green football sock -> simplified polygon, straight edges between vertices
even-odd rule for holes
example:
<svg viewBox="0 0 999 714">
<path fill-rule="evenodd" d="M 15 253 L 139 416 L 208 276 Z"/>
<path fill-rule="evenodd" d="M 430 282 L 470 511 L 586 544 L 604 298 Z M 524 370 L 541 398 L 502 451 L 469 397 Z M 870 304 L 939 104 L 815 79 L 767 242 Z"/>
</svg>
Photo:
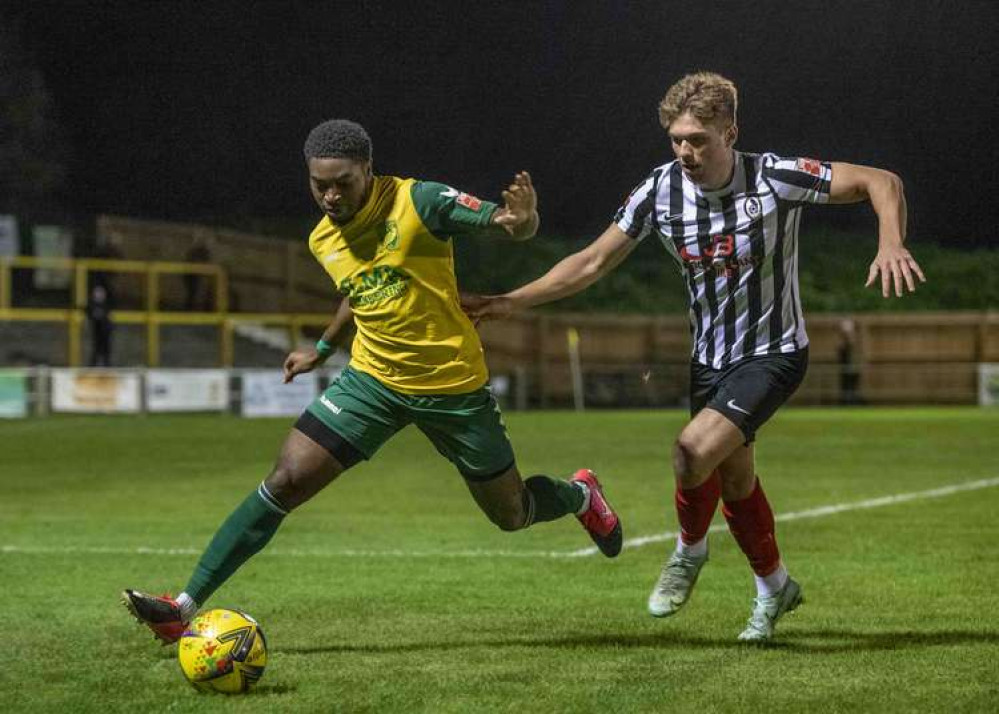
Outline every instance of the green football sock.
<svg viewBox="0 0 999 714">
<path fill-rule="evenodd" d="M 574 514 L 582 507 L 585 497 L 583 489 L 571 482 L 540 475 L 535 475 L 525 480 L 528 520 L 527 525 L 555 520 L 569 514 Z"/>
<path fill-rule="evenodd" d="M 199 605 L 203 604 L 242 564 L 266 545 L 277 530 L 287 512 L 267 490 L 263 483 L 245 499 L 231 514 L 218 530 L 202 555 L 184 591 Z"/>
</svg>

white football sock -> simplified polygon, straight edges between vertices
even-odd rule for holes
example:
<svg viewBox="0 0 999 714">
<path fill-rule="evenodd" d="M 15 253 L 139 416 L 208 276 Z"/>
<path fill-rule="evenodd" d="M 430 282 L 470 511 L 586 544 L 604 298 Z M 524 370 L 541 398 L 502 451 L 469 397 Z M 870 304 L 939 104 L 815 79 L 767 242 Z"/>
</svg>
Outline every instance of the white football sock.
<svg viewBox="0 0 999 714">
<path fill-rule="evenodd" d="M 582 490 L 584 496 L 582 505 L 575 515 L 580 516 L 584 514 L 590 507 L 591 500 L 589 487 L 584 483 L 580 481 L 573 481 L 573 484 Z"/>
<path fill-rule="evenodd" d="M 687 544 L 683 542 L 682 537 L 678 536 L 676 546 L 676 552 L 687 557 L 701 558 L 707 555 L 708 551 L 708 538 L 706 536 L 694 544 Z"/>
<path fill-rule="evenodd" d="M 783 563 L 780 563 L 775 571 L 766 576 L 754 575 L 755 580 L 759 597 L 769 597 L 774 595 L 782 589 L 788 580 L 788 573 Z"/>
<path fill-rule="evenodd" d="M 180 609 L 182 617 L 185 622 L 190 621 L 196 614 L 198 610 L 198 605 L 186 592 L 182 592 L 174 599 Z"/>
</svg>

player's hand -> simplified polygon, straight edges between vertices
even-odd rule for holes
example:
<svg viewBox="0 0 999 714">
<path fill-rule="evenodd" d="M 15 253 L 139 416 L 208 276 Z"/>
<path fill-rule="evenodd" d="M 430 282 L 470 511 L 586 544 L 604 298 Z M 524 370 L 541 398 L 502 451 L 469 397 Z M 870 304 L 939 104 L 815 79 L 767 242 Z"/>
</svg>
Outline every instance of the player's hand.
<svg viewBox="0 0 999 714">
<path fill-rule="evenodd" d="M 462 309 L 476 325 L 481 321 L 503 319 L 509 318 L 518 309 L 514 301 L 503 295 L 481 295 L 469 293 L 460 293 L 460 301 Z"/>
<path fill-rule="evenodd" d="M 911 292 L 916 292 L 916 276 L 920 282 L 925 282 L 925 277 L 920 267 L 907 249 L 900 245 L 881 246 L 870 267 L 867 281 L 864 287 L 871 287 L 880 273 L 882 293 L 884 299 L 890 297 L 891 287 L 893 284 L 896 297 L 902 297 L 906 288 Z"/>
<path fill-rule="evenodd" d="M 517 173 L 509 187 L 502 192 L 505 205 L 497 209 L 493 216 L 492 222 L 502 227 L 513 236 L 518 237 L 527 230 L 532 236 L 537 227 L 538 220 L 537 207 L 537 196 L 529 172 L 522 171 Z"/>
<path fill-rule="evenodd" d="M 292 381 L 295 375 L 309 372 L 319 365 L 322 359 L 315 348 L 308 348 L 301 350 L 296 350 L 290 353 L 286 358 L 283 366 L 284 376 L 283 382 L 286 384 Z"/>
</svg>

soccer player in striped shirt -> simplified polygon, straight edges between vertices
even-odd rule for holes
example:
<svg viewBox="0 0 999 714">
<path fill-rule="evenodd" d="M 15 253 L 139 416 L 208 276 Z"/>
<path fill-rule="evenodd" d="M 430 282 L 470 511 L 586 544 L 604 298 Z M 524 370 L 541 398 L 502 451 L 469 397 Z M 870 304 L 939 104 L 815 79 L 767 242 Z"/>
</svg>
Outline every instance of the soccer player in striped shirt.
<svg viewBox="0 0 999 714">
<path fill-rule="evenodd" d="M 803 601 L 799 584 L 789 576 L 778 551 L 773 514 L 755 470 L 753 446 L 757 431 L 798 388 L 808 364 L 808 342 L 797 285 L 798 227 L 803 204 L 870 202 L 878 218 L 879 244 L 865 286 L 879 282 L 883 297 L 915 290 L 917 280 L 925 280 L 920 268 L 905 247 L 906 207 L 901 179 L 887 171 L 850 164 L 740 152 L 734 148 L 738 134 L 736 86 L 720 75 L 703 72 L 685 76 L 668 90 L 659 107 L 660 122 L 666 130 L 676 159 L 656 168 L 636 187 L 605 231 L 586 248 L 564 259 L 539 279 L 501 296 L 466 296 L 465 308 L 474 319 L 494 318 L 580 292 L 620 263 L 644 237 L 655 234 L 679 265 L 688 293 L 693 341 L 690 394 L 691 419 L 672 446 L 676 509 L 681 533 L 648 600 L 648 611 L 657 618 L 674 614 L 685 604 L 708 557 L 707 531 L 720 499 L 727 523 L 756 576 L 757 596 L 741 640 L 758 641 L 772 638 L 776 621 Z"/>
<path fill-rule="evenodd" d="M 288 434 L 272 472 L 222 523 L 177 599 L 124 590 L 124 605 L 164 643 L 176 641 L 199 608 L 240 566 L 268 543 L 286 516 L 355 464 L 371 458 L 389 438 L 412 423 L 461 474 L 476 504 L 501 530 L 514 531 L 573 514 L 604 555 L 615 558 L 622 546 L 622 527 L 593 472 L 581 468 L 569 480 L 537 475 L 522 480 L 497 402 L 487 386 L 488 376 L 480 338 L 459 304 L 453 256 L 452 238 L 474 235 L 522 240 L 532 237 L 538 228 L 537 199 L 529 174 L 520 171 L 503 195 L 504 205 L 482 200 L 440 183 L 373 174 L 371 140 L 361 126 L 346 120 L 330 120 L 312 129 L 304 148 L 313 198 L 324 215 L 310 235 L 310 250 L 346 298 L 315 348 L 292 351 L 284 363 L 285 382 L 318 366 L 331 354 L 331 343 L 351 321 L 357 327 L 349 364 L 335 381 L 309 405 Z"/>
</svg>

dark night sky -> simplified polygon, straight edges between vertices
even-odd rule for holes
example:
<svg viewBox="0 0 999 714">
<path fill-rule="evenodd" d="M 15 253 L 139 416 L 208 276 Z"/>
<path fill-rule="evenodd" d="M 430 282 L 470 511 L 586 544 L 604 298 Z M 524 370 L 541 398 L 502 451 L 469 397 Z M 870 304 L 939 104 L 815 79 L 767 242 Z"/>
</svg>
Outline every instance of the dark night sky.
<svg viewBox="0 0 999 714">
<path fill-rule="evenodd" d="M 75 195 L 82 210 L 179 219 L 314 215 L 299 147 L 311 126 L 329 117 L 350 117 L 366 125 L 374 140 L 377 172 L 441 180 L 492 199 L 516 169 L 531 169 L 541 196 L 544 231 L 577 236 L 604 228 L 624 195 L 654 167 L 670 158 L 655 108 L 667 86 L 687 71 L 704 68 L 727 74 L 740 87 L 740 148 L 870 164 L 897 171 L 906 182 L 912 240 L 938 240 L 970 246 L 997 246 L 996 55 L 992 38 L 999 24 L 998 2 L 982 1 L 774 2 L 563 1 L 455 2 L 77 2 L 21 2 L 24 40 L 40 65 L 75 153 L 71 165 Z M 872 226 L 867 209 L 816 209 L 808 222 L 835 220 Z"/>
</svg>

